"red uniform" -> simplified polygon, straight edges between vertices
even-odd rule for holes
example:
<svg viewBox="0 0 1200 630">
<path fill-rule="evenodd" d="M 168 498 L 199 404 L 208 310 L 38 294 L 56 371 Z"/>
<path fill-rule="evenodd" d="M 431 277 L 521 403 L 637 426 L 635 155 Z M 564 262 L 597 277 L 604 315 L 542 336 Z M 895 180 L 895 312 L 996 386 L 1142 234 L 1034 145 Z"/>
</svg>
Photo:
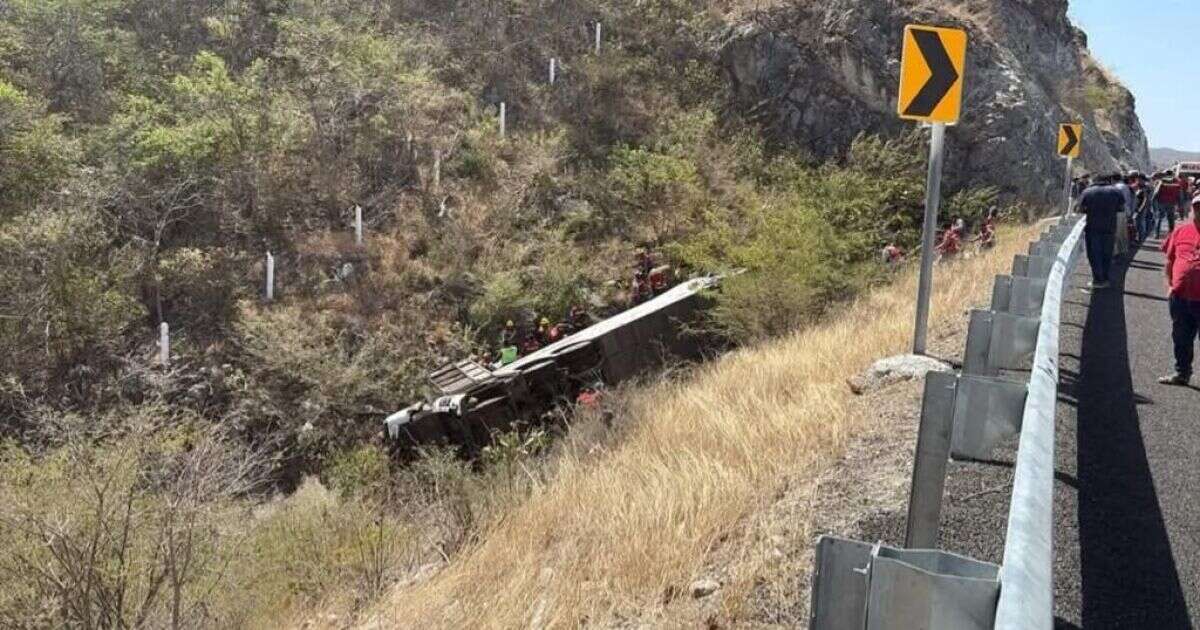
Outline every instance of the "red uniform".
<svg viewBox="0 0 1200 630">
<path fill-rule="evenodd" d="M 961 250 L 961 238 L 957 229 L 953 228 L 946 231 L 941 242 L 937 247 L 938 253 L 945 257 L 954 256 Z"/>
<path fill-rule="evenodd" d="M 1182 187 L 1177 180 L 1163 180 L 1159 189 L 1156 201 L 1169 206 L 1177 205 L 1182 196 Z"/>
<path fill-rule="evenodd" d="M 1178 228 L 1169 236 L 1163 245 L 1163 250 L 1167 256 L 1167 265 L 1171 272 L 1170 283 L 1170 296 L 1190 301 L 1200 301 L 1200 232 L 1193 222 L 1189 221 Z"/>
</svg>

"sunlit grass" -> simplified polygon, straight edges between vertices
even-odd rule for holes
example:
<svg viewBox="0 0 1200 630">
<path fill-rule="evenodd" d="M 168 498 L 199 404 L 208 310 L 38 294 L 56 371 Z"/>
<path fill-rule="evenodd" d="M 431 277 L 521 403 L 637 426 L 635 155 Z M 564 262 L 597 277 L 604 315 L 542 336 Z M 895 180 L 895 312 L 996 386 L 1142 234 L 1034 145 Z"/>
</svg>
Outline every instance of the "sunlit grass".
<svg viewBox="0 0 1200 630">
<path fill-rule="evenodd" d="M 740 524 L 755 504 L 775 491 L 785 475 L 818 471 L 840 453 L 859 421 L 848 412 L 851 395 L 844 381 L 878 358 L 908 351 L 911 340 L 916 275 L 910 268 L 893 284 L 857 299 L 828 322 L 781 340 L 735 353 L 700 370 L 692 379 L 646 388 L 634 401 L 635 426 L 624 440 L 599 457 L 563 460 L 551 483 L 510 510 L 442 572 L 425 582 L 400 588 L 378 605 L 370 621 L 397 628 L 460 628 L 573 627 L 659 606 L 665 593 L 678 592 L 700 573 L 707 554 L 725 538 L 738 536 Z M 1004 231 L 1000 246 L 986 255 L 937 268 L 932 309 L 933 328 L 945 328 L 989 293 L 995 274 L 1006 271 L 1012 259 L 1037 233 L 1033 227 Z"/>
</svg>

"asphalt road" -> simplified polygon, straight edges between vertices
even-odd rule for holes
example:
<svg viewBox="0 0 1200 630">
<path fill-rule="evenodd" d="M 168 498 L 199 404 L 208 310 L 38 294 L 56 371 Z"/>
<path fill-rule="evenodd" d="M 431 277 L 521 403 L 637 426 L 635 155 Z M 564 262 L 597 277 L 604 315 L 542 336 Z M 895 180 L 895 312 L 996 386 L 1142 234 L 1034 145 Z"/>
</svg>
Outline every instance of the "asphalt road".
<svg viewBox="0 0 1200 630">
<path fill-rule="evenodd" d="M 1090 294 L 1081 291 L 1088 278 L 1086 261 L 1081 263 L 1064 298 L 1056 453 L 1055 524 L 1055 577 L 1056 627 L 1063 629 L 1191 629 L 1200 619 L 1200 388 L 1180 388 L 1157 385 L 1156 378 L 1172 370 L 1170 327 L 1159 243 L 1151 240 L 1131 261 L 1117 266 L 1117 288 Z M 998 564 L 1002 560 L 1016 439 L 1000 447 L 988 462 L 950 462 L 941 528 L 941 548 Z M 862 527 L 860 539 L 903 543 L 903 514 L 882 514 Z"/>
</svg>

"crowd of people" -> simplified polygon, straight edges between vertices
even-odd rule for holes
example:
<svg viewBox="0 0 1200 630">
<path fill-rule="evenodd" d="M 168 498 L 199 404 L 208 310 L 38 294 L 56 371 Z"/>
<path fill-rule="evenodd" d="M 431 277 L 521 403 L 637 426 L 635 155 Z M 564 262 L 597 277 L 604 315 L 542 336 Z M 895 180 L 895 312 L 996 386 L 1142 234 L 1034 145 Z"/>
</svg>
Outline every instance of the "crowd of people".
<svg viewBox="0 0 1200 630">
<path fill-rule="evenodd" d="M 1141 173 L 1134 172 L 1076 179 L 1074 192 L 1078 193 L 1077 209 L 1085 215 L 1085 244 L 1093 279 L 1087 290 L 1111 288 L 1113 260 L 1131 253 L 1131 245 L 1162 237 L 1163 223 L 1167 225 L 1166 237 L 1160 246 L 1166 255 L 1165 270 L 1174 349 L 1175 371 L 1159 379 L 1161 384 L 1188 386 L 1193 373 L 1194 347 L 1200 328 L 1200 199 L 1196 180 L 1171 171 L 1156 173 L 1148 177 Z"/>
<path fill-rule="evenodd" d="M 482 362 L 495 368 L 502 367 L 584 329 L 592 324 L 592 315 L 584 306 L 577 304 L 572 306 L 566 316 L 554 322 L 548 317 L 536 315 L 521 321 L 507 320 L 499 333 L 498 345 L 494 352 L 485 353 L 481 358 Z M 654 298 L 668 288 L 670 283 L 668 276 L 669 266 L 657 266 L 654 254 L 649 250 L 641 250 L 636 255 L 632 280 L 629 286 L 628 297 L 629 306 L 635 306 Z"/>
<path fill-rule="evenodd" d="M 545 316 L 539 317 L 535 315 L 531 323 L 523 321 L 519 326 L 515 320 L 507 320 L 499 334 L 497 351 L 482 356 L 483 363 L 499 367 L 512 363 L 521 357 L 535 352 L 589 326 L 591 322 L 591 316 L 582 305 L 573 305 L 565 317 L 555 323 Z"/>
<path fill-rule="evenodd" d="M 1095 176 L 1085 175 L 1073 181 L 1073 194 L 1077 208 L 1087 216 L 1085 236 L 1087 254 L 1093 277 L 1089 290 L 1108 288 L 1111 284 L 1111 269 L 1114 260 L 1129 254 L 1132 246 L 1146 241 L 1152 234 L 1155 239 L 1161 238 L 1164 222 L 1169 235 L 1175 231 L 1177 221 L 1187 216 L 1189 202 L 1196 187 L 1195 180 L 1170 171 L 1160 172 L 1148 176 L 1138 171 L 1116 172 L 1107 175 Z"/>
<path fill-rule="evenodd" d="M 996 227 L 997 209 L 991 208 L 979 225 L 978 233 L 972 237 L 968 234 L 968 227 L 964 218 L 955 216 L 939 231 L 935 239 L 936 246 L 935 253 L 938 261 L 947 261 L 953 259 L 963 253 L 968 243 L 977 243 L 980 250 L 990 249 L 996 245 Z M 897 267 L 907 259 L 907 253 L 892 240 L 881 251 L 881 262 L 890 267 Z"/>
</svg>

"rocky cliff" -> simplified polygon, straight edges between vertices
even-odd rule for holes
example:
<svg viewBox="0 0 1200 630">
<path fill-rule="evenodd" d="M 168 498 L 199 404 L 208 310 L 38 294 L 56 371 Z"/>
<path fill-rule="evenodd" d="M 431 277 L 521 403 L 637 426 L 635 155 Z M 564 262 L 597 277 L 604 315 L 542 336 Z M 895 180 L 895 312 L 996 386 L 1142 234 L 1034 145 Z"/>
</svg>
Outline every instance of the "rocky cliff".
<svg viewBox="0 0 1200 630">
<path fill-rule="evenodd" d="M 1151 167 L 1147 142 L 1136 112 L 1133 96 L 1101 67 L 1088 52 L 1086 35 L 1069 22 L 1065 0 L 804 0 L 760 11 L 743 19 L 730 33 L 722 48 L 722 65 L 744 110 L 774 129 L 781 139 L 824 157 L 838 153 L 860 132 L 894 134 L 913 127 L 895 116 L 903 25 L 913 23 L 959 27 L 969 32 L 963 119 L 949 131 L 946 177 L 949 184 L 989 182 L 1009 194 L 1035 203 L 1057 200 L 1061 187 L 1063 162 L 1053 152 L 1059 122 L 1082 121 L 1085 125 L 1084 154 L 1076 172 Z"/>
</svg>

